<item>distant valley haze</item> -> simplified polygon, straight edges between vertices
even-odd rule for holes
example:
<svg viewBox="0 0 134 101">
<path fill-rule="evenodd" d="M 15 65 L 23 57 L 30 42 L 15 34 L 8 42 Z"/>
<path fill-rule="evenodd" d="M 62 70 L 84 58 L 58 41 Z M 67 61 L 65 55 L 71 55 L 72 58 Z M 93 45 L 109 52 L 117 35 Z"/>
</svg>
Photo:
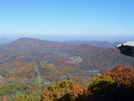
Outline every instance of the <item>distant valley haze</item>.
<svg viewBox="0 0 134 101">
<path fill-rule="evenodd" d="M 12 40 L 16 40 L 20 38 L 34 38 L 43 40 L 52 41 L 61 42 L 76 41 L 91 41 L 95 42 L 93 41 L 100 42 L 104 41 L 109 42 L 121 42 L 134 41 L 134 37 L 133 35 L 129 36 L 125 35 L 124 36 L 116 35 L 117 36 L 105 35 L 107 36 L 99 35 L 94 36 L 92 35 L 83 35 L 85 34 L 81 35 L 72 35 L 74 34 L 70 35 L 26 35 L 22 36 L 18 34 L 18 35 L 9 36 L 1 37 L 0 36 L 0 41 L 5 41 L 9 42 L 7 41 L 11 42 Z"/>
<path fill-rule="evenodd" d="M 47 38 L 43 40 L 42 38 L 38 39 L 38 38 L 22 37 L 18 39 L 16 39 L 4 38 L 0 39 L 0 45 L 5 44 L 5 45 L 9 43 L 9 44 L 17 41 L 18 40 L 24 39 L 29 40 L 29 41 L 33 39 L 34 40 L 39 40 L 43 42 L 43 41 L 54 42 L 65 44 L 72 45 L 81 45 L 85 44 L 94 46 L 99 47 L 111 48 L 115 48 L 116 45 L 121 43 L 123 42 L 115 42 L 101 41 L 87 41 L 83 39 L 83 41 L 80 39 L 74 39 L 72 38 L 68 39 L 64 37 L 60 37 L 59 40 L 57 37 L 57 39 L 53 37 L 54 38 Z M 22 43 L 20 42 L 20 44 L 24 44 Z"/>
</svg>

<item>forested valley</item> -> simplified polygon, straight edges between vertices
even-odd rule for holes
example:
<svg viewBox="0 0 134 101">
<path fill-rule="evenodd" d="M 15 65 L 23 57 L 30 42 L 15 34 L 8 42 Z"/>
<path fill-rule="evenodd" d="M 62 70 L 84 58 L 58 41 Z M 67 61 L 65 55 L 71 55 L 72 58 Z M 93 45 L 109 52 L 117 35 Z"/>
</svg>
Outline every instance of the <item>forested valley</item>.
<svg viewBox="0 0 134 101">
<path fill-rule="evenodd" d="M 9 43 L 0 45 L 0 100 L 3 101 L 134 101 L 134 69 L 133 71 L 134 65 L 134 58 L 120 54 L 119 50 L 112 47 L 103 47 L 99 46 L 99 47 L 92 45 L 84 43 L 78 44 L 66 42 L 63 43 L 61 42 L 43 41 L 43 40 L 28 38 L 21 38 L 17 40 Z"/>
</svg>

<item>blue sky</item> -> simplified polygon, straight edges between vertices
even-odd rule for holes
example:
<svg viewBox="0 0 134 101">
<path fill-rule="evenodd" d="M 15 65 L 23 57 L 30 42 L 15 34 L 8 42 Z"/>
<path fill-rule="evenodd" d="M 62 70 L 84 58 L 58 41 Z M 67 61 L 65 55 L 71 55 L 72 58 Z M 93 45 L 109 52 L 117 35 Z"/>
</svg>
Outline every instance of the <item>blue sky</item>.
<svg viewBox="0 0 134 101">
<path fill-rule="evenodd" d="M 14 38 L 25 37 L 36 37 L 44 39 L 47 38 L 55 38 L 62 39 L 67 38 L 81 40 L 102 40 L 106 41 L 119 40 L 129 40 L 133 41 L 134 39 L 134 0 L 0 0 L 0 34 L 1 38 L 6 37 L 11 38 L 16 37 Z"/>
</svg>

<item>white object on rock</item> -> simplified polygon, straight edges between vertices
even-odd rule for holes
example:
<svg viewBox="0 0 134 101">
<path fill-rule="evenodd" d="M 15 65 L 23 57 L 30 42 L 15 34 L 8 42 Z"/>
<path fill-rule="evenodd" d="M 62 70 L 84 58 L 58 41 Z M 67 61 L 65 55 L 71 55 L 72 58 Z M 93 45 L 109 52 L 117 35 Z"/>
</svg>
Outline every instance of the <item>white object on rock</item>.
<svg viewBox="0 0 134 101">
<path fill-rule="evenodd" d="M 114 46 L 119 49 L 122 54 L 134 57 L 134 42 L 130 41 L 127 42 L 122 44 L 121 44 Z"/>
</svg>

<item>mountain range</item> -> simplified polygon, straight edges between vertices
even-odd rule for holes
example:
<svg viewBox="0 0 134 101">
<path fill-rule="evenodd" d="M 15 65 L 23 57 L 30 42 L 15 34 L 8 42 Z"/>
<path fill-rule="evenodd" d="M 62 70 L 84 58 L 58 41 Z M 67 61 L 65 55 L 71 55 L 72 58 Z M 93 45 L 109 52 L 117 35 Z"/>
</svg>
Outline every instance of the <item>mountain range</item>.
<svg viewBox="0 0 134 101">
<path fill-rule="evenodd" d="M 14 58 L 15 59 L 20 56 L 27 55 L 27 58 L 31 58 L 32 59 L 28 61 L 31 61 L 36 60 L 41 61 L 42 58 L 42 61 L 44 57 L 49 54 L 49 56 L 54 56 L 61 57 L 67 60 L 70 60 L 71 62 L 70 58 L 74 59 L 75 61 L 75 58 L 79 57 L 81 58 L 82 62 L 78 63 L 81 64 L 82 64 L 86 63 L 86 65 L 88 64 L 88 68 L 89 67 L 95 68 L 95 65 L 105 63 L 104 67 L 109 66 L 121 65 L 125 62 L 129 63 L 125 65 L 129 65 L 133 66 L 134 64 L 130 62 L 134 59 L 132 58 L 127 56 L 121 55 L 117 49 L 115 48 L 111 48 L 113 46 L 109 46 L 110 48 L 106 48 L 108 44 L 108 43 L 104 45 L 105 44 L 100 43 L 101 45 L 99 46 L 96 45 L 100 42 L 96 42 L 97 44 L 92 45 L 90 45 L 94 43 L 88 42 L 58 42 L 46 41 L 37 39 L 29 38 L 21 38 L 17 40 L 9 43 L 0 45 L 0 49 L 1 53 L 0 52 L 1 62 L 0 63 L 7 62 L 9 61 L 3 59 L 7 57 L 11 57 L 9 54 L 15 55 Z M 85 67 L 82 68 L 86 68 L 87 66 Z M 40 56 L 40 60 L 39 58 Z M 73 56 L 74 58 L 72 58 Z M 90 62 L 87 62 L 88 61 Z"/>
<path fill-rule="evenodd" d="M 19 62 L 23 62 L 25 63 L 37 61 L 43 62 L 47 62 L 48 64 L 52 64 L 57 66 L 64 65 L 72 65 L 82 70 L 87 70 L 85 69 L 92 70 L 107 71 L 108 69 L 118 65 L 125 66 L 127 65 L 134 66 L 133 60 L 134 60 L 132 57 L 125 56 L 120 54 L 119 50 L 118 50 L 115 48 L 111 48 L 97 47 L 94 45 L 90 45 L 89 42 L 62 42 L 64 43 L 58 42 L 46 41 L 37 39 L 29 38 L 21 38 L 17 40 L 10 43 L 0 45 L 0 58 L 1 58 L 0 62 L 1 66 L 3 63 L 14 62 L 14 61 Z"/>
<path fill-rule="evenodd" d="M 88 44 L 94 46 L 101 47 L 110 48 L 114 48 L 115 46 L 116 45 L 121 43 L 123 42 L 114 42 L 100 41 L 62 41 L 62 43 L 71 44 L 75 45 Z M 0 41 L 0 45 L 3 44 L 9 43 L 15 41 L 15 39 L 3 38 L 1 38 Z M 59 41 L 54 41 L 57 42 Z M 42 39 L 42 41 L 43 41 L 43 40 Z"/>
<path fill-rule="evenodd" d="M 112 46 L 108 46 L 111 48 L 106 48 L 108 44 L 109 43 L 104 43 L 99 46 L 100 43 L 95 42 L 97 43 L 86 42 L 82 41 L 83 42 L 60 42 L 46 41 L 37 39 L 29 38 L 21 38 L 17 40 L 12 42 L 0 45 L 0 84 L 4 86 L 1 87 L 6 87 L 3 85 L 7 85 L 13 83 L 15 84 L 13 85 L 23 84 L 27 85 L 28 82 L 28 87 L 41 88 L 48 85 L 49 84 L 55 83 L 62 80 L 67 80 L 73 78 L 80 78 L 78 79 L 83 80 L 86 82 L 92 80 L 93 77 L 98 77 L 102 74 L 100 73 L 106 72 L 112 69 L 116 66 L 120 66 L 124 67 L 126 66 L 130 66 L 134 67 L 134 58 L 130 57 L 120 54 L 119 50 L 115 48 L 112 48 Z M 0 92 L 0 96 L 2 96 L 3 92 Z M 22 93 L 26 93 L 25 89 Z M 19 91 L 17 94 L 20 93 Z M 7 88 L 2 88 L 5 89 Z"/>
</svg>

